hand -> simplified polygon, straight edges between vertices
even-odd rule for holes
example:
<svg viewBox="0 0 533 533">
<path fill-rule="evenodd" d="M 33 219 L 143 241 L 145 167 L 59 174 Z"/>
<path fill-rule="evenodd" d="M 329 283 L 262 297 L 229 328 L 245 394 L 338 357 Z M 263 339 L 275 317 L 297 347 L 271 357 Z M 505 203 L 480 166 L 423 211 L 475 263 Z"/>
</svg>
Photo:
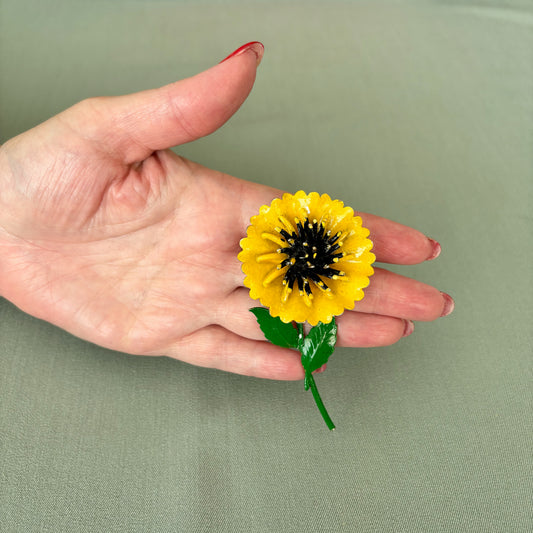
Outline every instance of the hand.
<svg viewBox="0 0 533 533">
<path fill-rule="evenodd" d="M 257 42 L 197 76 L 157 89 L 124 96 L 87 99 L 29 131 L 8 141 L 0 149 L 0 294 L 28 313 L 46 320 L 82 338 L 105 347 L 134 354 L 169 356 L 197 365 L 273 379 L 303 379 L 298 353 L 266 343 L 249 308 L 259 303 L 249 299 L 237 255 L 251 216 L 282 192 L 213 171 L 178 156 L 167 148 L 197 139 L 216 130 L 239 108 L 252 88 L 263 48 Z M 412 330 L 412 320 L 433 320 L 450 310 L 451 300 L 434 288 L 378 268 L 364 299 L 338 319 L 340 346 L 374 346 L 394 343 Z M 378 261 L 413 265 L 437 254 L 438 245 L 419 232 L 375 216 L 363 215 L 364 224 L 370 229 Z"/>
</svg>

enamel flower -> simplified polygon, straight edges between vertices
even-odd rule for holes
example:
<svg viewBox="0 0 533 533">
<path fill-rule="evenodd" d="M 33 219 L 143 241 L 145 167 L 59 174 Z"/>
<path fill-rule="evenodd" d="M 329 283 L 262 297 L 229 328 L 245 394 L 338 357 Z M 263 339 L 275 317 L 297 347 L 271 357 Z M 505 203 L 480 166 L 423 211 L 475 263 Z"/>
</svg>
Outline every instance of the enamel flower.
<svg viewBox="0 0 533 533">
<path fill-rule="evenodd" d="M 333 317 L 342 314 L 345 309 L 352 309 L 357 301 L 364 297 L 364 288 L 368 286 L 370 277 L 373 273 L 372 264 L 375 260 L 368 229 L 363 227 L 361 218 L 339 200 L 333 200 L 326 194 L 299 192 L 293 195 L 285 193 L 282 198 L 274 199 L 270 205 L 261 207 L 258 215 L 253 217 L 247 231 L 247 237 L 241 240 L 241 251 L 238 257 L 243 262 L 242 269 L 246 276 L 243 284 L 250 289 L 250 296 L 269 309 L 271 316 L 278 317 L 285 323 L 294 321 L 300 323 L 307 322 L 312 326 L 330 323 Z"/>
<path fill-rule="evenodd" d="M 286 194 L 261 207 L 258 215 L 252 217 L 246 236 L 240 243 L 242 250 L 239 254 L 245 276 L 244 285 L 250 289 L 250 296 L 265 306 L 251 309 L 267 339 L 275 345 L 296 349 L 301 353 L 301 361 L 305 374 L 304 388 L 311 390 L 317 406 L 329 430 L 336 429 L 320 397 L 313 374 L 324 366 L 334 351 L 337 337 L 337 325 L 334 317 L 343 313 L 345 309 L 353 309 L 355 302 L 362 299 L 370 277 L 374 272 L 371 265 L 375 261 L 368 229 L 363 227 L 361 218 L 339 200 L 333 200 L 326 194 L 320 195 L 315 192 L 309 194 L 299 191 L 294 195 Z M 311 326 L 306 336 L 303 328 L 306 321 Z"/>
</svg>

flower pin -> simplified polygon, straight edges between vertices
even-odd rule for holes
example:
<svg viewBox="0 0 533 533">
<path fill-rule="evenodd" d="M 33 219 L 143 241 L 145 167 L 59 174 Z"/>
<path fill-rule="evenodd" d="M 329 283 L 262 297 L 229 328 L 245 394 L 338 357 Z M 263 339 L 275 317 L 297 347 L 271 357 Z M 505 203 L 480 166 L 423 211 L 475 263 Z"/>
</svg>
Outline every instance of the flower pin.
<svg viewBox="0 0 533 533">
<path fill-rule="evenodd" d="M 309 194 L 299 191 L 293 195 L 286 193 L 281 199 L 275 198 L 269 206 L 262 206 L 258 215 L 252 217 L 246 236 L 240 243 L 242 250 L 239 255 L 245 277 L 244 284 L 250 291 L 251 298 L 259 300 L 263 306 L 251 309 L 267 339 L 274 344 L 299 350 L 305 374 L 304 389 L 311 389 L 316 403 L 329 429 L 335 428 L 318 393 L 313 373 L 325 364 L 334 350 L 337 336 L 335 317 L 343 313 L 345 309 L 353 309 L 355 302 L 361 300 L 373 271 L 372 264 L 375 260 L 368 229 L 363 227 L 361 217 L 355 216 L 352 208 L 344 206 L 343 202 L 315 192 Z M 306 336 L 303 323 L 308 323 L 310 327 Z"/>
</svg>

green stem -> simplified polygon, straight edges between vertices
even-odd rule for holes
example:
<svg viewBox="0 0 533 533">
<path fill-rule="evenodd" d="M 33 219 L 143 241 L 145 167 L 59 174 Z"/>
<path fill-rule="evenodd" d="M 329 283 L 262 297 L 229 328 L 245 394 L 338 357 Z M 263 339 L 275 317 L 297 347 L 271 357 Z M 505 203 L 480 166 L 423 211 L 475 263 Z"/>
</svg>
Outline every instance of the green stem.
<svg viewBox="0 0 533 533">
<path fill-rule="evenodd" d="M 317 388 L 316 383 L 312 374 L 307 372 L 306 371 L 305 380 L 305 390 L 311 389 L 315 402 L 326 424 L 330 430 L 334 430 L 335 426 L 328 413 L 324 405 Z M 297 323 L 298 331 L 298 349 L 303 356 L 303 348 L 304 336 L 303 323 Z"/>
<path fill-rule="evenodd" d="M 334 430 L 335 426 L 328 413 L 323 403 L 317 388 L 316 383 L 312 374 L 306 374 L 306 380 L 310 387 L 316 404 L 326 424 L 330 430 Z"/>
</svg>

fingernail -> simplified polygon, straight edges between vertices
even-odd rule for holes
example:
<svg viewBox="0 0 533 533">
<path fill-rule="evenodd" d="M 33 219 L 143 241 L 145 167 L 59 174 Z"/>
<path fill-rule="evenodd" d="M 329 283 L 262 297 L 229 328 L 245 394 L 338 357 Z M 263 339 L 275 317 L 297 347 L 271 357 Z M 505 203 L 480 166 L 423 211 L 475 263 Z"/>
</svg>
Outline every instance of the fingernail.
<svg viewBox="0 0 533 533">
<path fill-rule="evenodd" d="M 414 327 L 414 322 L 410 320 L 404 320 L 405 324 L 404 331 L 402 336 L 405 337 L 409 336 L 410 335 L 414 332 L 415 326 Z"/>
<path fill-rule="evenodd" d="M 264 47 L 263 44 L 257 41 L 253 41 L 243 45 L 237 49 L 220 62 L 221 63 L 229 59 L 242 54 L 249 50 L 253 51 L 256 55 L 256 63 L 258 67 L 262 59 L 264 51 Z"/>
<path fill-rule="evenodd" d="M 453 312 L 455 305 L 453 298 L 449 295 L 447 293 L 441 292 L 442 295 L 444 299 L 444 306 L 441 315 L 441 317 L 447 316 Z"/>
<path fill-rule="evenodd" d="M 326 370 L 327 364 L 326 363 L 312 373 L 315 374 L 316 374 L 324 372 Z"/>
<path fill-rule="evenodd" d="M 429 256 L 426 260 L 432 260 L 436 258 L 440 255 L 441 251 L 441 245 L 436 241 L 434 239 L 428 238 L 431 244 L 432 250 Z"/>
</svg>

